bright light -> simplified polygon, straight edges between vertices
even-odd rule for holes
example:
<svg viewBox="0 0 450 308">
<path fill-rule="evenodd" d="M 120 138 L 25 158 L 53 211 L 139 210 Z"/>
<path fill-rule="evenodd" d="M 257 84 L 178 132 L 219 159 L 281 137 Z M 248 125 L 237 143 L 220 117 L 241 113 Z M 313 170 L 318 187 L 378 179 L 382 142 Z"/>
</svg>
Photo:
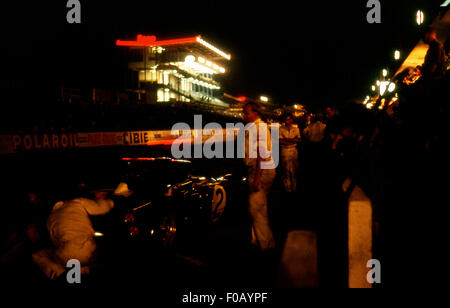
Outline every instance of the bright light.
<svg viewBox="0 0 450 308">
<path fill-rule="evenodd" d="M 194 63 L 195 61 L 195 56 L 191 55 L 187 55 L 189 56 L 186 56 L 185 61 L 187 63 Z"/>
<path fill-rule="evenodd" d="M 382 73 L 384 78 L 385 77 L 386 77 L 388 73 L 389 72 L 385 69 L 383 69 Z"/>
<path fill-rule="evenodd" d="M 197 58 L 193 55 L 189 55 L 185 57 L 185 61 L 183 62 L 173 63 L 173 65 L 175 65 L 185 70 L 194 70 L 198 71 L 202 73 L 215 74 L 220 72 L 221 73 L 225 73 L 225 69 L 217 64 L 202 57 Z"/>
<path fill-rule="evenodd" d="M 393 97 L 391 101 L 389 102 L 388 106 L 391 106 L 394 102 L 398 100 L 398 97 Z"/>
<path fill-rule="evenodd" d="M 394 58 L 395 60 L 399 60 L 400 58 L 400 51 L 399 50 L 395 50 L 394 54 Z"/>
<path fill-rule="evenodd" d="M 378 79 L 376 82 L 377 87 L 378 86 L 380 86 L 380 81 Z"/>
<path fill-rule="evenodd" d="M 450 4 L 450 0 L 446 0 L 445 2 L 441 4 L 441 7 L 445 7 L 449 5 Z"/>
<path fill-rule="evenodd" d="M 395 83 L 390 83 L 388 87 L 388 91 L 391 92 L 395 91 L 396 86 Z"/>
<path fill-rule="evenodd" d="M 232 59 L 231 58 L 231 55 L 227 54 L 210 44 L 205 41 L 199 36 L 197 38 L 197 42 L 198 42 L 204 46 L 210 49 L 228 60 Z"/>
<path fill-rule="evenodd" d="M 367 109 L 371 109 L 373 106 L 373 104 L 372 103 L 368 103 L 366 106 Z"/>
<path fill-rule="evenodd" d="M 423 24 L 424 20 L 424 15 L 423 11 L 419 10 L 420 11 L 417 11 L 416 17 L 416 21 L 418 25 L 419 25 Z"/>
<path fill-rule="evenodd" d="M 96 237 L 100 237 L 104 236 L 104 234 L 100 232 L 95 232 L 94 235 Z"/>
<path fill-rule="evenodd" d="M 373 92 L 374 91 L 376 90 L 376 86 L 374 85 L 373 84 L 371 88 Z"/>
<path fill-rule="evenodd" d="M 366 105 L 370 98 L 371 97 L 367 96 L 366 97 L 363 103 L 365 105 Z"/>
<path fill-rule="evenodd" d="M 264 96 L 260 96 L 260 100 L 264 102 L 268 102 L 268 97 Z"/>
<path fill-rule="evenodd" d="M 169 92 L 169 89 L 167 88 L 165 88 L 164 91 Z"/>
<path fill-rule="evenodd" d="M 380 95 L 384 95 L 384 94 L 386 91 L 388 87 L 388 85 L 391 83 L 388 81 L 382 81 L 380 84 Z"/>
</svg>

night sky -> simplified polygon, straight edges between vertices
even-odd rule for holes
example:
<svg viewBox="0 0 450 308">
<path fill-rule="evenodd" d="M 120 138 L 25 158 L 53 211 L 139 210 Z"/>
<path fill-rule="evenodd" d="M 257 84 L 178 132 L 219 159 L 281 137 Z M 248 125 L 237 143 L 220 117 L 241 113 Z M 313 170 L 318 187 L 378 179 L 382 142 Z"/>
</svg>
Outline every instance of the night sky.
<svg viewBox="0 0 450 308">
<path fill-rule="evenodd" d="M 45 89 L 61 84 L 113 88 L 120 87 L 123 80 L 120 70 L 124 64 L 115 43 L 115 39 L 134 39 L 138 33 L 156 36 L 160 38 L 172 38 L 200 34 L 208 41 L 233 55 L 222 85 L 224 91 L 233 95 L 255 97 L 264 93 L 280 104 L 304 103 L 308 105 L 321 106 L 328 104 L 339 104 L 350 99 L 364 97 L 381 69 L 392 64 L 394 49 L 400 49 L 405 56 L 420 38 L 420 29 L 415 22 L 415 12 L 420 8 L 427 13 L 437 8 L 442 1 L 380 0 L 382 24 L 368 24 L 366 20 L 366 0 L 352 1 L 185 1 L 99 1 L 89 0 L 81 1 L 82 15 L 82 24 L 67 24 L 66 19 L 66 1 L 7 1 L 2 5 L 1 18 L 2 49 L 8 60 L 2 67 L 2 92 L 20 89 L 31 91 L 25 84 L 32 85 L 34 96 L 44 95 Z"/>
</svg>

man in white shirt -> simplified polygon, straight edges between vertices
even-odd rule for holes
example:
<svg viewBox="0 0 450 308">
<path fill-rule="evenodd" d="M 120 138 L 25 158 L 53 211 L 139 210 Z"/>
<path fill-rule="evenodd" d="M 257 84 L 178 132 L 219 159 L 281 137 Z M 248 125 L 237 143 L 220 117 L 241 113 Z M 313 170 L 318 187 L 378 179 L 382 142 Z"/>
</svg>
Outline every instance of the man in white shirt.
<svg viewBox="0 0 450 308">
<path fill-rule="evenodd" d="M 317 119 L 313 119 L 311 123 L 303 130 L 303 134 L 307 139 L 309 141 L 313 143 L 318 143 L 322 141 L 324 139 L 325 135 L 326 124 L 322 123 L 321 121 Z"/>
<path fill-rule="evenodd" d="M 296 191 L 297 187 L 298 154 L 297 145 L 300 141 L 300 137 L 301 139 L 299 128 L 293 125 L 293 119 L 291 114 L 287 114 L 284 119 L 284 125 L 280 127 L 281 163 L 281 168 L 282 172 L 281 176 L 286 192 L 292 192 Z"/>
<path fill-rule="evenodd" d="M 244 108 L 244 118 L 246 122 L 250 124 L 246 132 L 246 136 L 245 141 L 246 145 L 245 150 L 246 153 L 244 161 L 248 169 L 249 195 L 248 199 L 249 207 L 249 212 L 252 218 L 252 244 L 259 247 L 261 250 L 266 251 L 276 247 L 268 216 L 267 203 L 267 194 L 271 187 L 276 175 L 275 168 L 276 167 L 271 154 L 272 149 L 271 144 L 271 136 L 267 124 L 260 119 L 260 112 L 259 105 L 252 103 L 247 103 Z"/>
</svg>

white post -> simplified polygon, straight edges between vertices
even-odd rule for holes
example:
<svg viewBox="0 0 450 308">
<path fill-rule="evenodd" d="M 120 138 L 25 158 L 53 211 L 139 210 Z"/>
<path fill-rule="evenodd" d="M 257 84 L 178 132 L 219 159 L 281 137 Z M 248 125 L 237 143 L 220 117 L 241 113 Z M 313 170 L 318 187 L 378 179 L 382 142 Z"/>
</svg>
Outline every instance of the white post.
<svg viewBox="0 0 450 308">
<path fill-rule="evenodd" d="M 370 200 L 359 186 L 355 186 L 349 198 L 348 211 L 348 284 L 349 288 L 371 288 L 371 284 L 367 280 L 367 274 L 370 268 L 367 268 L 367 262 L 372 259 L 372 205 Z M 344 191 L 346 191 L 350 184 L 349 178 L 343 185 Z"/>
</svg>

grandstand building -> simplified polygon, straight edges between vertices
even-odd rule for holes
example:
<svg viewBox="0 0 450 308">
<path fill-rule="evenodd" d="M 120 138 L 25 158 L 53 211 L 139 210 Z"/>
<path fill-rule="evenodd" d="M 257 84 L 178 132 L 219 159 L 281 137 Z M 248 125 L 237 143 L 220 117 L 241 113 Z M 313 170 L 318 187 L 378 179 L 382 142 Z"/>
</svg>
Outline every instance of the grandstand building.
<svg viewBox="0 0 450 308">
<path fill-rule="evenodd" d="M 220 84 L 217 79 L 218 75 L 227 73 L 226 64 L 231 59 L 231 55 L 221 50 L 197 36 L 164 40 L 159 40 L 154 36 L 138 35 L 136 39 L 131 41 L 117 40 L 116 46 L 127 48 L 128 68 L 134 79 L 139 101 L 147 103 L 180 102 L 198 102 L 227 107 L 229 104 L 223 100 L 223 94 Z"/>
</svg>

